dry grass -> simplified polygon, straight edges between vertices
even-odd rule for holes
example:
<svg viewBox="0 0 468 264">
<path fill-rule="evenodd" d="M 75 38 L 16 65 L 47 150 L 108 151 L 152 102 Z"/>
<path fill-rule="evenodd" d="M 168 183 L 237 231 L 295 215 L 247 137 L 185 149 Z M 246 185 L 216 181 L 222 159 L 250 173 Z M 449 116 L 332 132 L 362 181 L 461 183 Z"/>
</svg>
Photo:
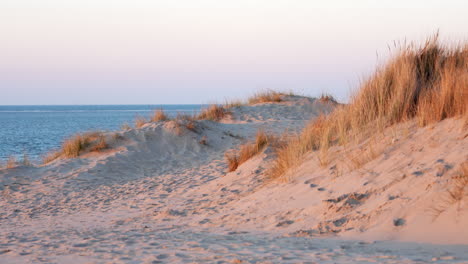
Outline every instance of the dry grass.
<svg viewBox="0 0 468 264">
<path fill-rule="evenodd" d="M 195 122 L 193 121 L 187 121 L 185 125 L 185 127 L 189 130 L 193 132 L 198 133 L 197 127 Z"/>
<path fill-rule="evenodd" d="M 10 156 L 7 161 L 6 166 L 7 169 L 9 169 L 17 167 L 18 165 L 16 158 L 14 156 Z"/>
<path fill-rule="evenodd" d="M 234 171 L 242 164 L 254 156 L 258 154 L 267 146 L 270 141 L 270 137 L 262 130 L 259 130 L 256 135 L 256 138 L 254 142 L 248 143 L 240 146 L 238 153 L 228 153 L 227 152 L 225 156 L 228 164 L 228 172 Z"/>
<path fill-rule="evenodd" d="M 195 119 L 200 120 L 205 120 L 218 121 L 222 119 L 227 115 L 229 114 L 229 111 L 224 108 L 224 107 L 220 105 L 213 104 L 208 107 L 202 110 L 198 116 L 197 115 Z"/>
<path fill-rule="evenodd" d="M 285 94 L 283 93 L 271 90 L 265 90 L 267 91 L 262 91 L 255 94 L 251 97 L 248 100 L 248 104 L 268 103 L 269 102 L 281 102 L 282 98 Z"/>
<path fill-rule="evenodd" d="M 228 109 L 231 108 L 240 107 L 244 105 L 246 105 L 241 101 L 243 100 L 226 100 L 226 102 L 224 104 L 224 108 Z"/>
<path fill-rule="evenodd" d="M 138 116 L 137 116 L 135 120 L 135 126 L 137 129 L 142 127 L 146 124 L 148 123 L 146 119 L 144 117 Z"/>
<path fill-rule="evenodd" d="M 325 103 L 335 103 L 336 105 L 337 101 L 332 95 L 325 93 L 323 93 L 318 99 L 320 102 Z"/>
<path fill-rule="evenodd" d="M 168 116 L 165 113 L 163 109 L 158 109 L 157 111 L 156 109 L 151 117 L 151 122 L 154 122 L 165 121 L 169 120 Z"/>
<path fill-rule="evenodd" d="M 306 153 L 317 150 L 327 150 L 330 145 L 344 144 L 353 139 L 362 138 L 394 124 L 417 118 L 420 125 L 424 125 L 451 117 L 468 115 L 468 44 L 450 47 L 441 45 L 436 36 L 428 39 L 425 44 L 420 47 L 413 45 L 408 45 L 400 47 L 396 55 L 383 67 L 379 67 L 373 75 L 362 84 L 360 89 L 352 98 L 350 104 L 338 107 L 327 117 L 322 116 L 308 125 L 301 134 L 290 140 L 286 147 L 280 148 L 271 176 L 275 178 L 285 175 L 288 170 L 298 165 Z"/>
<path fill-rule="evenodd" d="M 55 151 L 57 152 L 51 152 L 46 154 L 42 159 L 43 164 L 47 164 L 53 161 L 58 159 L 61 155 L 62 153 L 59 151 Z"/>
<path fill-rule="evenodd" d="M 104 135 L 100 132 L 89 132 L 87 133 L 79 134 L 75 135 L 64 141 L 60 150 L 58 151 L 47 154 L 43 159 L 43 163 L 46 164 L 58 158 L 74 158 L 79 157 L 82 153 L 87 152 L 98 152 L 103 150 L 109 147 L 107 143 Z"/>
</svg>

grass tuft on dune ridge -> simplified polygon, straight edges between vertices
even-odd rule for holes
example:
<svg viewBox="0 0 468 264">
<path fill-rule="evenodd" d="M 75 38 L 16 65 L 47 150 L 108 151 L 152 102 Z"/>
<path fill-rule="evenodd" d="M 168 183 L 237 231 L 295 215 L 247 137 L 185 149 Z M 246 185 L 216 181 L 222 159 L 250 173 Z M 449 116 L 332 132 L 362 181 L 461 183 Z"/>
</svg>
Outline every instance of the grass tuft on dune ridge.
<svg viewBox="0 0 468 264">
<path fill-rule="evenodd" d="M 107 143 L 104 135 L 100 132 L 87 132 L 89 133 L 77 134 L 64 141 L 60 150 L 56 152 L 48 153 L 43 159 L 43 163 L 46 164 L 52 161 L 61 157 L 66 158 L 75 158 L 80 156 L 84 152 L 98 152 L 103 150 L 109 147 Z"/>
<path fill-rule="evenodd" d="M 264 103 L 275 102 L 277 103 L 283 101 L 282 97 L 286 94 L 272 90 L 267 90 L 265 91 L 261 91 L 253 95 L 252 97 L 248 98 L 248 104 L 253 105 L 253 104 Z"/>
<path fill-rule="evenodd" d="M 337 107 L 330 115 L 320 117 L 312 122 L 303 130 L 301 134 L 291 139 L 285 147 L 278 149 L 277 158 L 271 173 L 273 178 L 278 178 L 284 176 L 288 170 L 299 165 L 305 154 L 311 151 L 325 151 L 332 145 L 344 144 L 352 138 L 373 133 L 378 128 L 382 129 L 391 125 L 416 118 L 421 126 L 456 116 L 468 116 L 468 43 L 455 46 L 440 45 L 437 34 L 427 40 L 422 46 L 408 45 L 400 47 L 396 55 L 392 57 L 384 67 L 379 67 L 371 77 L 363 82 L 359 90 L 351 99 L 350 104 Z"/>
<path fill-rule="evenodd" d="M 205 120 L 218 121 L 222 119 L 227 115 L 229 114 L 229 111 L 223 106 L 215 104 L 212 104 L 206 108 L 201 111 L 195 119 L 200 120 Z"/>
<path fill-rule="evenodd" d="M 251 158 L 258 154 L 268 145 L 271 140 L 270 136 L 266 134 L 264 130 L 258 130 L 256 136 L 255 141 L 251 142 L 241 145 L 237 153 L 225 153 L 225 157 L 228 164 L 228 172 L 234 171 L 242 164 Z"/>
<path fill-rule="evenodd" d="M 159 110 L 155 110 L 150 120 L 153 122 L 165 121 L 169 120 L 169 118 L 166 114 L 163 109 L 157 109 Z"/>
</svg>

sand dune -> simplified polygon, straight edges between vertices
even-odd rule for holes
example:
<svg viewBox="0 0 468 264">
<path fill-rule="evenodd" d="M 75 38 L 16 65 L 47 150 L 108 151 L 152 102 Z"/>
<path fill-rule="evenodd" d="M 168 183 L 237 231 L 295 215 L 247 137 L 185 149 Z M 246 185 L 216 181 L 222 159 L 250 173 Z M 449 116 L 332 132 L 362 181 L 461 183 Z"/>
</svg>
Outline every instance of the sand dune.
<svg viewBox="0 0 468 264">
<path fill-rule="evenodd" d="M 57 160 L 44 166 L 0 170 L 0 263 L 304 263 L 308 262 L 333 263 L 468 263 L 468 218 L 464 201 L 453 203 L 447 197 L 451 177 L 457 173 L 458 167 L 468 156 L 466 127 L 463 120 L 449 119 L 432 126 L 420 128 L 410 121 L 390 128 L 362 143 L 329 149 L 329 163 L 323 167 L 312 152 L 298 169 L 290 172 L 290 183 L 267 180 L 274 153 L 270 147 L 240 166 L 236 171 L 228 173 L 224 153 L 251 139 L 260 128 L 276 135 L 300 131 L 310 119 L 330 112 L 334 107 L 333 103 L 297 96 L 286 96 L 282 103 L 265 103 L 231 108 L 231 114 L 219 122 L 197 121 L 195 131 L 179 127 L 175 121 L 149 123 L 141 128 L 118 132 L 121 138 L 113 143 L 112 149 L 99 154 L 89 153 L 75 159 Z M 199 143 L 204 137 L 207 144 Z"/>
</svg>

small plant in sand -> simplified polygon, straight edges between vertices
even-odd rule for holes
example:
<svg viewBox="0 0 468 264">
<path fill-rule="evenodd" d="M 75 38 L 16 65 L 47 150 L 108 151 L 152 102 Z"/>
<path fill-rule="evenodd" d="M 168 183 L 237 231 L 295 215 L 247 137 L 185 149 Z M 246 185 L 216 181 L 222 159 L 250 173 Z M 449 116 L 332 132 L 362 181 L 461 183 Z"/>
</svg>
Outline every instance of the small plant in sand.
<svg viewBox="0 0 468 264">
<path fill-rule="evenodd" d="M 157 109 L 159 110 L 155 110 L 150 120 L 153 122 L 165 121 L 169 120 L 168 116 L 165 113 L 163 109 Z"/>
<path fill-rule="evenodd" d="M 10 156 L 7 161 L 6 166 L 7 169 L 9 169 L 17 167 L 18 165 L 16 158 L 14 156 Z"/>
<path fill-rule="evenodd" d="M 301 134 L 290 140 L 286 147 L 279 149 L 272 173 L 274 177 L 281 177 L 291 168 L 297 166 L 308 152 L 326 148 L 333 145 L 344 144 L 351 138 L 358 139 L 366 138 L 377 131 L 404 121 L 414 119 L 418 120 L 420 125 L 424 125 L 451 117 L 462 116 L 468 119 L 468 97 L 466 93 L 468 85 L 468 44 L 448 47 L 439 44 L 437 35 L 429 39 L 421 48 L 414 45 L 402 46 L 396 55 L 383 67 L 378 68 L 374 74 L 362 84 L 360 89 L 352 98 L 350 104 L 337 107 L 329 116 L 323 116 L 312 122 L 303 130 Z"/>
<path fill-rule="evenodd" d="M 146 123 L 147 125 L 147 120 L 143 117 L 141 116 L 137 116 L 135 120 L 135 127 L 137 128 L 139 128 L 143 127 Z"/>
<path fill-rule="evenodd" d="M 203 136 L 199 142 L 201 145 L 208 145 L 207 138 L 206 136 Z"/>
<path fill-rule="evenodd" d="M 258 154 L 268 145 L 269 141 L 269 137 L 263 130 L 259 130 L 256 135 L 256 138 L 254 142 L 246 143 L 248 144 L 241 145 L 237 153 L 226 153 L 225 155 L 228 165 L 228 172 L 234 171 L 242 164 L 254 156 Z"/>
<path fill-rule="evenodd" d="M 318 99 L 320 102 L 325 103 L 334 103 L 336 104 L 337 102 L 335 98 L 331 95 L 326 93 L 322 93 L 320 97 Z"/>
<path fill-rule="evenodd" d="M 265 90 L 267 91 L 262 91 L 255 94 L 251 97 L 248 99 L 248 103 L 251 104 L 265 103 L 274 102 L 281 102 L 282 98 L 285 94 L 283 93 L 271 90 Z"/>
<path fill-rule="evenodd" d="M 224 108 L 228 109 L 231 108 L 239 107 L 244 105 L 245 104 L 241 101 L 243 100 L 226 100 L 226 102 L 224 104 Z"/>
<path fill-rule="evenodd" d="M 202 110 L 198 116 L 195 118 L 198 120 L 205 120 L 218 121 L 222 119 L 227 115 L 229 114 L 229 110 L 228 112 L 224 107 L 220 105 L 213 104 L 208 107 Z"/>
<path fill-rule="evenodd" d="M 191 131 L 196 133 L 198 132 L 197 130 L 196 123 L 193 121 L 187 121 L 185 125 L 186 128 Z"/>
</svg>

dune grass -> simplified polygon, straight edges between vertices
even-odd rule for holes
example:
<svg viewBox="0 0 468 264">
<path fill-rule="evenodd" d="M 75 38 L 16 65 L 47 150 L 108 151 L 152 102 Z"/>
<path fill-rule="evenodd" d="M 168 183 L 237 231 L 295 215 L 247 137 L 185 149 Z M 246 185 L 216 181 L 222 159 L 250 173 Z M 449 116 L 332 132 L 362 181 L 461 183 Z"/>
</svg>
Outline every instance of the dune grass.
<svg viewBox="0 0 468 264">
<path fill-rule="evenodd" d="M 43 159 L 43 163 L 46 164 L 56 159 L 61 158 L 74 158 L 78 157 L 85 152 L 98 152 L 108 148 L 109 146 L 104 135 L 100 132 L 87 132 L 89 133 L 77 134 L 71 137 L 64 141 L 60 150 L 58 151 L 47 154 Z"/>
<path fill-rule="evenodd" d="M 151 122 L 154 122 L 165 121 L 169 120 L 169 118 L 165 113 L 163 109 L 159 109 L 154 111 L 152 116 L 151 117 Z"/>
<path fill-rule="evenodd" d="M 325 103 L 333 103 L 337 104 L 338 103 L 336 99 L 330 94 L 326 93 L 322 93 L 320 97 L 318 99 L 320 102 Z"/>
<path fill-rule="evenodd" d="M 248 104 L 252 105 L 255 104 L 262 103 L 277 102 L 275 103 L 283 101 L 282 97 L 287 94 L 271 90 L 264 90 L 266 91 L 262 91 L 258 92 L 249 98 L 248 99 Z"/>
<path fill-rule="evenodd" d="M 228 164 L 228 171 L 230 172 L 234 171 L 242 164 L 251 158 L 258 154 L 269 144 L 270 140 L 270 136 L 266 134 L 264 130 L 258 130 L 256 136 L 255 141 L 244 144 L 240 146 L 238 151 L 233 153 L 225 153 L 225 157 Z"/>
<path fill-rule="evenodd" d="M 271 173 L 272 177 L 276 178 L 284 176 L 288 170 L 300 164 L 305 154 L 311 151 L 325 151 L 332 145 L 344 144 L 350 141 L 376 132 L 376 129 L 382 129 L 391 125 L 416 118 L 421 126 L 456 116 L 466 116 L 468 112 L 468 44 L 461 44 L 454 46 L 440 45 L 437 35 L 428 39 L 423 45 L 418 47 L 412 44 L 400 47 L 397 52 L 384 67 L 379 67 L 371 77 L 363 82 L 359 90 L 351 99 L 350 104 L 337 107 L 330 115 L 320 117 L 312 122 L 303 130 L 301 134 L 291 139 L 285 147 L 278 149 L 277 158 Z"/>
<path fill-rule="evenodd" d="M 137 116 L 135 119 L 135 128 L 139 129 L 140 128 L 141 128 L 146 124 L 149 122 L 145 118 L 141 116 Z"/>
<path fill-rule="evenodd" d="M 7 169 L 9 169 L 17 167 L 18 165 L 17 159 L 13 156 L 10 156 L 7 161 L 6 166 Z"/>
<path fill-rule="evenodd" d="M 222 119 L 229 114 L 229 112 L 224 106 L 215 104 L 212 104 L 206 108 L 201 111 L 195 118 L 195 119 L 200 120 L 205 120 L 218 121 Z"/>
</svg>

